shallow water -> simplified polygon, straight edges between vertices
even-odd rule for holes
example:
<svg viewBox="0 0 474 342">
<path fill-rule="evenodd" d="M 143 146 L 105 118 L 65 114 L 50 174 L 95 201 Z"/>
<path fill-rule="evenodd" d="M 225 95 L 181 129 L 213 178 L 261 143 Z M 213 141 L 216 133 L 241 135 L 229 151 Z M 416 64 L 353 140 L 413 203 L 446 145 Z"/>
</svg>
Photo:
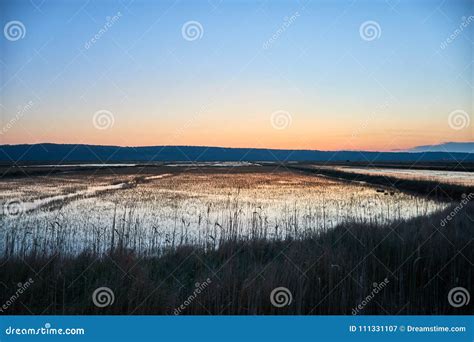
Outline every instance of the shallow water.
<svg viewBox="0 0 474 342">
<path fill-rule="evenodd" d="M 55 180 L 54 186 L 56 193 L 41 197 L 42 192 L 51 194 L 51 182 L 24 185 L 28 190 L 22 189 L 22 181 L 8 182 L 8 187 L 17 186 L 16 192 L 2 193 L 3 201 L 19 200 L 25 210 L 21 215 L 4 215 L 1 222 L 0 243 L 3 249 L 10 248 L 9 253 L 27 253 L 33 249 L 48 254 L 58 252 L 75 254 L 87 249 L 101 254 L 119 241 L 124 246 L 145 253 L 156 253 L 165 247 L 175 247 L 182 244 L 217 244 L 221 239 L 234 238 L 261 238 L 278 239 L 290 236 L 298 238 L 319 230 L 331 229 L 340 223 L 349 221 L 386 223 L 432 213 L 445 208 L 445 204 L 396 192 L 382 192 L 377 188 L 361 184 L 349 184 L 322 177 L 285 172 L 265 173 L 252 172 L 238 173 L 204 173 L 148 174 L 141 177 L 142 182 L 136 182 L 136 174 L 117 178 L 112 176 L 88 178 L 77 175 Z M 71 191 L 71 183 L 81 190 Z M 63 195 L 63 187 L 70 192 Z"/>
<path fill-rule="evenodd" d="M 378 168 L 369 168 L 347 167 L 332 167 L 335 169 L 343 171 L 371 175 L 384 175 L 401 179 L 425 180 L 436 181 L 442 183 L 457 184 L 461 185 L 474 186 L 474 172 L 443 171 L 435 170 L 404 169 Z"/>
</svg>

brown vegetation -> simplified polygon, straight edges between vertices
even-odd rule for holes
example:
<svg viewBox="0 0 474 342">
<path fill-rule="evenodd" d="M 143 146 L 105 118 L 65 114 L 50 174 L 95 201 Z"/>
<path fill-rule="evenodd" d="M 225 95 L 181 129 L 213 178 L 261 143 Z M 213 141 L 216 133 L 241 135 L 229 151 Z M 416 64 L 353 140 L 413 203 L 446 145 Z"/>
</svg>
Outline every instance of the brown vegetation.
<svg viewBox="0 0 474 342">
<path fill-rule="evenodd" d="M 0 292 L 0 302 L 5 303 L 18 285 L 31 277 L 35 282 L 4 312 L 11 314 L 172 314 L 193 292 L 196 284 L 208 278 L 212 281 L 180 314 L 348 314 L 370 294 L 374 283 L 381 283 L 386 277 L 390 282 L 362 309 L 359 314 L 469 314 L 473 312 L 473 303 L 459 308 L 450 307 L 447 296 L 450 289 L 459 285 L 469 289 L 474 282 L 474 266 L 473 230 L 474 205 L 467 204 L 443 226 L 439 223 L 451 212 L 452 208 L 430 216 L 395 222 L 389 225 L 345 223 L 334 229 L 301 239 L 285 239 L 269 241 L 265 239 L 227 240 L 214 249 L 207 246 L 184 246 L 165 252 L 161 257 L 145 257 L 136 255 L 133 250 L 117 247 L 102 256 L 87 252 L 75 257 L 62 255 L 47 256 L 5 257 L 0 260 L 1 270 L 0 280 L 6 288 Z M 91 299 L 93 291 L 102 285 L 112 289 L 116 300 L 110 307 L 96 308 Z M 270 305 L 270 294 L 273 289 L 282 285 L 291 291 L 294 299 L 290 305 L 280 308 Z"/>
</svg>

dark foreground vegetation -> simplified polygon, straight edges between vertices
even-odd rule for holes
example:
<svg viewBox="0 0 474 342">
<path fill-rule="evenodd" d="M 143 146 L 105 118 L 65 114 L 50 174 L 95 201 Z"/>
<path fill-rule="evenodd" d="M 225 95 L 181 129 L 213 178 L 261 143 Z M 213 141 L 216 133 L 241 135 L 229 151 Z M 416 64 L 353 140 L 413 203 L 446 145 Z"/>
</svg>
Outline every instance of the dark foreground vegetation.
<svg viewBox="0 0 474 342">
<path fill-rule="evenodd" d="M 326 176 L 352 182 L 365 182 L 374 185 L 385 187 L 404 192 L 419 195 L 438 200 L 447 201 L 457 201 L 461 200 L 469 193 L 474 192 L 474 188 L 455 184 L 440 183 L 436 180 L 402 179 L 386 175 L 367 175 L 359 173 L 347 172 L 335 169 L 324 167 L 319 167 L 316 165 L 306 166 L 302 165 L 294 166 L 290 165 L 288 168 L 298 171 Z"/>
<path fill-rule="evenodd" d="M 189 246 L 166 252 L 160 257 L 140 257 L 131 250 L 116 249 L 105 255 L 86 253 L 76 257 L 57 255 L 53 257 L 32 256 L 23 258 L 12 257 L 0 259 L 0 303 L 10 303 L 2 308 L 2 314 L 175 314 L 180 307 L 179 314 L 351 314 L 358 305 L 364 304 L 357 314 L 473 314 L 473 301 L 457 309 L 449 304 L 448 293 L 453 287 L 464 287 L 473 295 L 474 271 L 474 205 L 454 203 L 451 208 L 439 214 L 394 223 L 388 226 L 349 223 L 301 240 L 270 241 L 266 240 L 222 241 L 217 249 Z M 114 303 L 101 309 L 93 304 L 92 294 L 98 287 L 109 287 L 114 294 Z M 271 305 L 270 294 L 277 287 L 286 287 L 292 294 L 292 302 L 282 308 Z M 12 298 L 18 288 L 18 283 L 25 283 L 30 277 L 34 282 L 17 297 Z M 374 295 L 374 286 L 385 281 L 385 285 Z"/>
</svg>

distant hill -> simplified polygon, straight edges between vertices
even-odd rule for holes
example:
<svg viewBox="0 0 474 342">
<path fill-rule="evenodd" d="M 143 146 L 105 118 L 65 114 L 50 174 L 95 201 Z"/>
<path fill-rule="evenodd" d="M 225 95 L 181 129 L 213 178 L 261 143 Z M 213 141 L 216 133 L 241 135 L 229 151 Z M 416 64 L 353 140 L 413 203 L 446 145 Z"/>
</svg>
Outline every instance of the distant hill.
<svg viewBox="0 0 474 342">
<path fill-rule="evenodd" d="M 320 162 L 329 161 L 374 162 L 446 161 L 474 161 L 474 154 L 459 153 L 425 152 L 416 153 L 410 152 L 323 151 L 313 150 L 291 150 L 269 149 L 239 148 L 206 147 L 194 146 L 170 146 L 128 147 L 91 145 L 48 144 L 18 145 L 0 145 L 0 162 L 6 164 L 36 162 L 60 162 L 64 163 L 73 162 L 96 162 L 100 163 L 127 162 L 180 161 L 184 162 L 197 161 L 265 161 L 277 162 L 290 161 L 311 161 Z"/>
<path fill-rule="evenodd" d="M 474 153 L 474 142 L 449 142 L 436 145 L 425 145 L 412 148 L 407 151 L 414 152 L 445 152 L 470 153 Z"/>
</svg>

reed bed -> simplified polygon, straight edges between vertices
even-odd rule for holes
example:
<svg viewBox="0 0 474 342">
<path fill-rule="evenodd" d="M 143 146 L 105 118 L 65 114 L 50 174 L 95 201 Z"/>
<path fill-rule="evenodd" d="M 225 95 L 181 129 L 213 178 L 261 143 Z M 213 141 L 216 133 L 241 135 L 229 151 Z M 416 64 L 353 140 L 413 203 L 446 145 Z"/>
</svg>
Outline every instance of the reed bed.
<svg viewBox="0 0 474 342">
<path fill-rule="evenodd" d="M 171 314 L 195 291 L 195 283 L 201 283 L 209 278 L 212 282 L 179 314 L 351 314 L 353 310 L 370 292 L 374 284 L 388 279 L 388 284 L 358 314 L 472 314 L 472 304 L 458 308 L 451 307 L 447 299 L 448 291 L 455 286 L 471 287 L 474 280 L 473 221 L 469 218 L 474 216 L 474 206 L 470 203 L 442 228 L 439 224 L 451 209 L 429 216 L 394 222 L 389 225 L 345 223 L 333 229 L 319 232 L 301 239 L 286 238 L 272 241 L 255 237 L 244 241 L 229 238 L 213 250 L 204 246 L 182 245 L 157 257 L 140 256 L 131 249 L 119 246 L 102 255 L 89 251 L 76 256 L 56 255 L 47 257 L 35 255 L 5 258 L 0 261 L 2 266 L 1 281 L 9 288 L 1 292 L 0 300 L 5 302 L 18 283 L 32 277 L 35 283 L 7 311 L 12 314 Z M 91 302 L 91 295 L 95 289 L 104 285 L 113 290 L 116 299 L 110 307 L 98 308 Z M 269 300 L 272 289 L 281 286 L 288 288 L 294 296 L 291 304 L 281 308 L 274 307 Z"/>
<path fill-rule="evenodd" d="M 87 178 L 88 185 L 126 184 L 120 189 L 48 204 L 14 217 L 0 217 L 0 283 L 4 288 L 0 293 L 0 303 L 10 303 L 4 312 L 13 314 L 176 314 L 183 303 L 187 303 L 178 314 L 349 314 L 366 299 L 377 283 L 387 280 L 387 285 L 357 314 L 472 314 L 472 303 L 456 309 L 447 300 L 448 291 L 458 285 L 469 289 L 474 279 L 473 219 L 474 206 L 410 195 L 396 190 L 283 171 L 269 174 L 264 172 L 208 173 L 178 172 L 158 178 L 154 175 L 128 175 Z M 106 286 L 113 291 L 115 299 L 111 305 L 101 308 L 94 305 L 91 298 L 95 289 Z M 270 295 L 276 287 L 286 287 L 292 294 L 292 302 L 282 308 L 271 304 Z M 79 177 L 66 180 L 58 179 L 53 195 L 64 193 L 72 182 L 79 191 L 85 188 Z M 31 278 L 35 282 L 12 303 L 11 296 L 20 284 Z M 14 190 L 33 200 L 42 195 L 40 183 L 33 194 L 24 189 Z M 189 300 L 199 284 L 208 284 L 193 300 Z M 455 211 L 451 220 L 444 219 Z"/>
<path fill-rule="evenodd" d="M 107 189 L 108 184 L 122 185 L 109 191 L 91 192 L 92 196 L 69 197 L 70 192 L 52 202 L 40 196 L 43 184 L 37 184 L 34 195 L 46 204 L 17 217 L 3 217 L 0 227 L 0 240 L 4 257 L 14 256 L 70 254 L 77 255 L 86 251 L 102 254 L 119 246 L 132 249 L 137 255 L 158 256 L 163 252 L 184 245 L 203 246 L 207 249 L 215 249 L 223 242 L 230 240 L 244 240 L 265 239 L 270 240 L 301 239 L 320 231 L 331 229 L 344 222 L 354 222 L 364 224 L 384 224 L 394 221 L 432 213 L 444 209 L 447 204 L 394 191 L 388 191 L 366 185 L 345 183 L 325 178 L 284 172 L 278 172 L 273 174 L 261 173 L 166 174 L 149 176 L 96 179 L 89 187 Z M 70 182 L 56 183 L 54 195 L 63 194 L 70 186 Z M 79 191 L 85 191 L 82 183 Z M 20 187 L 20 192 L 28 192 Z"/>
</svg>

